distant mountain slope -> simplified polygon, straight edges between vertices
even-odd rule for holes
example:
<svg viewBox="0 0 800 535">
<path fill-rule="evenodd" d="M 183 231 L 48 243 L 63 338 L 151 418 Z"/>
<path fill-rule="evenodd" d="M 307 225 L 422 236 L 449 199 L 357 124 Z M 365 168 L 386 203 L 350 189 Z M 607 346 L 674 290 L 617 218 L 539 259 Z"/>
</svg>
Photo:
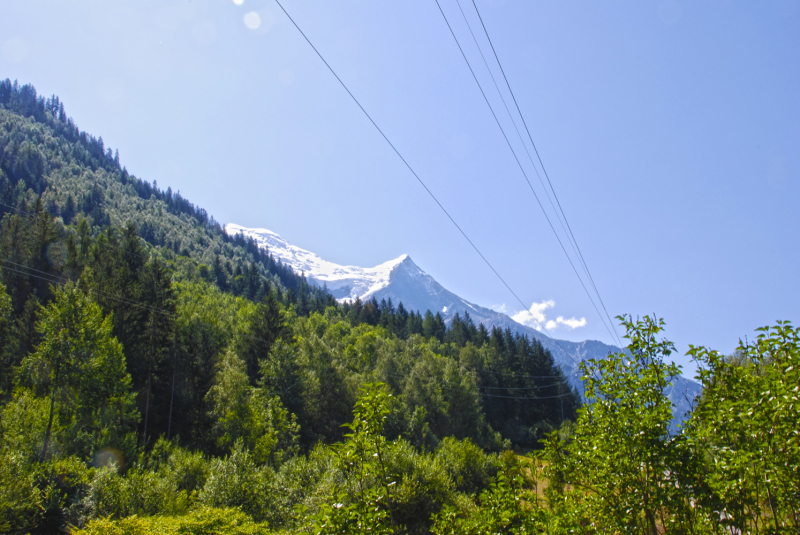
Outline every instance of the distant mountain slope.
<svg viewBox="0 0 800 535">
<path fill-rule="evenodd" d="M 310 283 L 326 287 L 332 295 L 341 301 L 359 298 L 364 301 L 374 298 L 379 301 L 391 299 L 395 305 L 401 302 L 409 310 L 439 312 L 448 325 L 456 314 L 469 315 L 476 325 L 482 323 L 488 328 L 495 327 L 526 335 L 541 342 L 576 387 L 582 389 L 578 365 L 582 360 L 603 358 L 609 354 L 621 351 L 618 347 L 591 340 L 576 342 L 554 339 L 530 327 L 518 323 L 507 315 L 470 302 L 447 290 L 432 277 L 416 265 L 408 255 L 403 255 L 398 258 L 371 268 L 352 266 L 343 266 L 324 260 L 312 252 L 293 245 L 271 230 L 260 228 L 248 228 L 230 223 L 224 227 L 230 235 L 242 235 L 267 248 L 271 255 L 282 262 L 290 265 L 298 272 L 303 272 Z M 675 415 L 679 420 L 690 407 L 690 403 L 701 389 L 695 382 L 681 377 L 670 390 L 670 398 L 675 406 Z"/>
<path fill-rule="evenodd" d="M 164 190 L 131 174 L 121 165 L 118 153 L 105 145 L 101 137 L 95 137 L 80 129 L 66 113 L 62 102 L 55 96 L 48 98 L 40 97 L 32 85 L 20 85 L 7 79 L 0 81 L 0 218 L 8 213 L 25 213 L 38 203 L 67 226 L 84 217 L 98 230 L 111 226 L 121 228 L 130 223 L 135 224 L 141 237 L 153 246 L 168 260 L 178 256 L 188 257 L 202 266 L 209 279 L 222 288 L 255 300 L 272 286 L 299 298 L 304 310 L 315 305 L 323 309 L 331 298 L 324 291 L 312 286 L 286 266 L 278 265 L 252 241 L 226 234 L 221 226 L 208 213 L 169 188 Z"/>
</svg>

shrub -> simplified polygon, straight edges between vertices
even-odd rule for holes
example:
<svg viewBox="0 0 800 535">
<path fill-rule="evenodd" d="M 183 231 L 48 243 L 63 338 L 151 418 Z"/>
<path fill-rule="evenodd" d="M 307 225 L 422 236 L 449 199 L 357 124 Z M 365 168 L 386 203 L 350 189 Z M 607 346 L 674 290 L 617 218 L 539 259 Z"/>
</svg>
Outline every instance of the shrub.
<svg viewBox="0 0 800 535">
<path fill-rule="evenodd" d="M 270 533 L 266 525 L 253 522 L 246 514 L 236 508 L 201 508 L 182 516 L 164 517 L 160 516 L 148 517 L 131 516 L 120 520 L 114 520 L 105 518 L 91 521 L 85 529 L 74 532 L 74 535 L 216 535 L 265 535 Z"/>
</svg>

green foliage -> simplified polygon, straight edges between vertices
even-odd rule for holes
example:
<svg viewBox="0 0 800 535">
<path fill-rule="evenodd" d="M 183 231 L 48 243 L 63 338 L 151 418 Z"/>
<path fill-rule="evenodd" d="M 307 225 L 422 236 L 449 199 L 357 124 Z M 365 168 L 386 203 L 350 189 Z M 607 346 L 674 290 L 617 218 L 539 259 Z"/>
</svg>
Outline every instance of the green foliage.
<svg viewBox="0 0 800 535">
<path fill-rule="evenodd" d="M 351 505 L 336 504 L 323 508 L 315 519 L 315 533 L 357 533 L 364 528 L 361 518 L 365 513 L 369 515 L 369 525 L 379 533 L 393 533 L 397 526 L 396 521 L 393 517 L 392 488 L 396 483 L 388 469 L 386 462 L 387 441 L 383 434 L 384 421 L 389 411 L 389 402 L 391 395 L 383 383 L 364 383 L 353 411 L 353 421 L 344 425 L 350 432 L 345 434 L 346 442 L 333 448 L 343 469 L 354 475 L 358 486 L 358 497 Z"/>
<path fill-rule="evenodd" d="M 116 457 L 108 456 L 95 463 L 102 467 L 95 471 L 82 501 L 83 515 L 88 518 L 101 517 L 122 518 L 133 515 L 182 514 L 197 503 L 197 495 L 203 488 L 208 478 L 209 462 L 200 453 L 188 451 L 160 439 L 154 446 L 149 456 L 141 456 L 126 473 L 120 472 Z"/>
<path fill-rule="evenodd" d="M 250 454 L 239 441 L 234 446 L 231 454 L 224 458 L 215 458 L 211 460 L 207 479 L 203 488 L 198 495 L 199 502 L 209 507 L 237 507 L 257 521 L 265 521 L 279 514 L 275 506 L 278 490 L 275 485 L 275 472 L 268 466 L 257 466 Z"/>
<path fill-rule="evenodd" d="M 432 515 L 438 512 L 443 505 L 456 499 L 453 483 L 445 467 L 434 454 L 417 451 L 412 445 L 404 440 L 398 439 L 390 444 L 386 451 L 386 463 L 388 473 L 393 474 L 396 483 L 392 488 L 392 510 L 396 525 L 402 526 L 404 532 L 411 534 L 424 534 L 429 532 Z"/>
<path fill-rule="evenodd" d="M 396 532 L 389 523 L 389 515 L 381 491 L 376 486 L 365 491 L 360 500 L 349 504 L 345 503 L 346 494 L 339 494 L 337 503 L 323 505 L 315 520 L 315 524 L 312 531 L 315 535 L 338 535 L 365 534 L 388 535 Z"/>
<path fill-rule="evenodd" d="M 547 532 L 546 513 L 539 505 L 535 495 L 525 490 L 523 477 L 518 474 L 512 477 L 501 472 L 489 488 L 481 493 L 476 506 L 462 509 L 447 505 L 435 517 L 431 532 L 437 535 L 522 534 Z"/>
<path fill-rule="evenodd" d="M 5 286 L 0 281 L 0 400 L 5 399 L 11 390 L 12 384 L 14 357 L 11 345 L 14 338 L 12 318 L 12 302 Z"/>
<path fill-rule="evenodd" d="M 671 404 L 664 391 L 679 373 L 677 366 L 664 361 L 674 350 L 672 343 L 656 338 L 664 323 L 646 316 L 642 321 L 621 317 L 629 344 L 626 351 L 601 360 L 590 360 L 582 363 L 588 404 L 581 408 L 572 440 L 566 445 L 556 433 L 551 434 L 546 452 L 548 467 L 546 474 L 551 484 L 549 495 L 551 506 L 560 514 L 560 527 L 576 529 L 580 526 L 598 533 L 641 533 L 656 535 L 659 525 L 678 530 L 688 529 L 692 524 L 691 507 L 679 483 L 681 454 L 681 440 L 670 436 Z M 565 482 L 572 490 L 561 487 Z"/>
<path fill-rule="evenodd" d="M 38 397 L 29 389 L 18 389 L 12 400 L 7 403 L 0 414 L 0 451 L 11 453 L 16 456 L 22 456 L 28 463 L 40 458 L 49 416 L 49 399 L 42 397 Z M 58 426 L 57 419 L 54 425 Z"/>
<path fill-rule="evenodd" d="M 498 469 L 496 457 L 486 454 L 468 439 L 460 441 L 448 436 L 439 445 L 435 453 L 438 463 L 443 467 L 453 483 L 455 491 L 473 495 L 487 488 L 496 475 Z"/>
<path fill-rule="evenodd" d="M 36 484 L 36 478 L 26 455 L 12 451 L 6 450 L 0 456 L 0 533 L 23 533 L 35 527 L 41 522 L 43 509 L 42 504 L 43 498 Z"/>
<path fill-rule="evenodd" d="M 695 455 L 704 461 L 698 468 L 695 477 L 703 482 L 702 506 L 711 512 L 709 520 L 731 531 L 747 532 L 795 533 L 800 525 L 800 434 L 798 427 L 800 419 L 800 331 L 788 322 L 779 322 L 776 326 L 759 329 L 759 335 L 753 343 L 741 342 L 736 355 L 730 358 L 703 347 L 691 347 L 689 352 L 700 364 L 698 376 L 704 388 L 702 396 L 689 422 L 688 429 Z"/>
<path fill-rule="evenodd" d="M 102 519 L 93 520 L 82 530 L 74 531 L 75 535 L 235 535 L 267 535 L 271 533 L 266 524 L 253 522 L 246 514 L 236 508 L 213 508 L 209 507 L 199 509 L 182 516 L 170 516 L 140 517 L 135 515 L 120 520 Z"/>
<path fill-rule="evenodd" d="M 68 456 L 74 454 L 88 459 L 104 448 L 115 448 L 130 454 L 133 449 L 131 432 L 138 418 L 130 388 L 131 379 L 127 372 L 122 347 L 113 336 L 111 318 L 104 318 L 98 305 L 74 285 L 70 284 L 56 291 L 54 301 L 42 310 L 37 328 L 42 340 L 35 352 L 23 361 L 21 367 L 23 382 L 38 392 L 45 393 L 50 396 L 50 415 L 41 459 L 45 459 L 56 407 L 58 411 L 57 427 L 53 431 L 60 454 Z"/>
<path fill-rule="evenodd" d="M 293 416 L 287 413 L 277 396 L 269 396 L 261 389 L 251 387 L 247 375 L 245 362 L 230 350 L 224 356 L 217 374 L 216 384 L 210 389 L 207 398 L 211 406 L 211 418 L 215 423 L 212 429 L 218 447 L 223 451 L 230 452 L 235 443 L 241 441 L 245 448 L 252 453 L 254 462 L 259 465 L 270 461 L 277 466 L 287 457 L 297 453 L 298 427 Z"/>
</svg>

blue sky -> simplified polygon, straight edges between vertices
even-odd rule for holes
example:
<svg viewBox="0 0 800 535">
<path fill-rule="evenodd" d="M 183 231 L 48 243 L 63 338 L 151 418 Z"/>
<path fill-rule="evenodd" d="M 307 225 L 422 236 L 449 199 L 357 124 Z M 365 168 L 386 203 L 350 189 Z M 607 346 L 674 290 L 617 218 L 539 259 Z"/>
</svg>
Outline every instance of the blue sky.
<svg viewBox="0 0 800 535">
<path fill-rule="evenodd" d="M 798 316 L 798 248 L 800 179 L 800 0 L 749 2 L 726 0 L 630 2 L 476 0 L 565 212 L 610 314 L 656 314 L 667 319 L 667 334 L 683 353 L 691 342 L 729 351 L 758 326 Z M 78 125 L 120 151 L 122 162 L 135 175 L 179 191 L 222 221 L 274 230 L 295 244 L 340 264 L 371 266 L 406 253 L 447 288 L 476 303 L 518 313 L 521 307 L 432 201 L 311 50 L 272 0 L 159 1 L 6 2 L 0 10 L 0 76 L 34 84 L 41 94 L 59 94 Z M 551 331 L 558 338 L 611 340 L 546 222 L 450 35 L 434 0 L 394 2 L 282 0 L 283 4 L 417 172 L 526 305 L 537 302 L 546 320 L 565 319 Z M 510 135 L 515 135 L 474 47 L 455 0 L 439 0 Z M 477 24 L 470 0 L 460 0 L 472 24 Z"/>
</svg>

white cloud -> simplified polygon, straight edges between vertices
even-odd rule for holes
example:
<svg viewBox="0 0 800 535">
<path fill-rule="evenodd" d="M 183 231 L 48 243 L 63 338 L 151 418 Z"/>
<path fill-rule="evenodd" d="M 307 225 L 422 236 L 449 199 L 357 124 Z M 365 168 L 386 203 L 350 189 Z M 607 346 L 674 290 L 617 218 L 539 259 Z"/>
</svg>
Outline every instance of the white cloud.
<svg viewBox="0 0 800 535">
<path fill-rule="evenodd" d="M 540 330 L 542 325 L 544 325 L 546 320 L 544 312 L 545 310 L 554 306 L 555 302 L 552 300 L 547 300 L 540 303 L 536 303 L 534 302 L 529 310 L 520 311 L 512 316 L 512 319 L 521 324 Z"/>
<path fill-rule="evenodd" d="M 585 316 L 579 320 L 576 318 L 565 319 L 562 317 L 558 317 L 556 321 L 560 324 L 573 329 L 585 326 L 587 322 Z"/>
<path fill-rule="evenodd" d="M 539 303 L 533 303 L 530 309 L 518 312 L 512 316 L 512 319 L 523 325 L 531 327 L 541 331 L 543 325 L 546 330 L 553 330 L 562 327 L 570 329 L 574 329 L 585 326 L 587 322 L 585 317 L 579 319 L 574 317 L 566 319 L 560 316 L 553 320 L 548 320 L 544 311 L 555 306 L 554 300 L 546 300 Z M 496 310 L 500 307 L 492 307 Z"/>
</svg>

